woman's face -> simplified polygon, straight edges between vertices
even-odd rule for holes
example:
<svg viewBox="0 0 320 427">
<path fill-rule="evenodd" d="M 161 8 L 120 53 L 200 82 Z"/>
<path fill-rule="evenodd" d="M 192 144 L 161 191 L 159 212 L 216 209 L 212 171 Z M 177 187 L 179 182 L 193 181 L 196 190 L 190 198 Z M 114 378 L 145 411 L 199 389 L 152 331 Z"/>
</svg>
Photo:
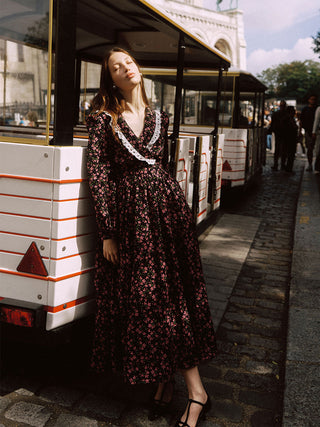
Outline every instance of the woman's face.
<svg viewBox="0 0 320 427">
<path fill-rule="evenodd" d="M 137 85 L 141 83 L 141 77 L 140 72 L 137 65 L 129 55 L 122 52 L 113 52 L 108 61 L 108 66 L 110 74 L 114 84 L 121 90 L 125 91 L 131 89 Z"/>
</svg>

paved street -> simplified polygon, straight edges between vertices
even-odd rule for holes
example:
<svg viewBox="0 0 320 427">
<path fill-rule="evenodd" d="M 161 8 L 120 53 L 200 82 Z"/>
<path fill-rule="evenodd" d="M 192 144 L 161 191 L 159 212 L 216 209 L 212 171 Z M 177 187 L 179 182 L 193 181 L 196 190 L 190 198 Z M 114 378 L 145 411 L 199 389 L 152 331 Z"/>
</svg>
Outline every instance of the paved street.
<svg viewBox="0 0 320 427">
<path fill-rule="evenodd" d="M 320 248 L 319 181 L 315 175 L 304 172 L 305 160 L 301 158 L 296 159 L 293 175 L 271 171 L 270 155 L 259 185 L 252 189 L 239 201 L 224 203 L 218 222 L 201 237 L 201 251 L 212 315 L 217 329 L 219 353 L 217 358 L 200 369 L 208 392 L 214 405 L 202 427 L 266 427 L 279 426 L 290 427 L 318 427 L 319 414 L 318 396 L 320 388 L 319 373 L 319 323 L 317 313 L 320 297 L 318 254 Z M 176 394 L 172 414 L 152 423 L 147 420 L 146 402 L 153 389 L 149 386 L 126 386 L 116 376 L 96 377 L 80 371 L 74 372 L 71 365 L 61 376 L 57 375 L 63 354 L 57 363 L 55 373 L 45 377 L 35 366 L 30 373 L 25 367 L 12 368 L 3 375 L 0 384 L 0 426 L 72 426 L 76 427 L 93 426 L 164 427 L 173 426 L 176 418 L 184 409 L 186 397 L 181 377 L 177 376 Z M 25 348 L 21 347 L 17 360 L 24 357 Z"/>
</svg>

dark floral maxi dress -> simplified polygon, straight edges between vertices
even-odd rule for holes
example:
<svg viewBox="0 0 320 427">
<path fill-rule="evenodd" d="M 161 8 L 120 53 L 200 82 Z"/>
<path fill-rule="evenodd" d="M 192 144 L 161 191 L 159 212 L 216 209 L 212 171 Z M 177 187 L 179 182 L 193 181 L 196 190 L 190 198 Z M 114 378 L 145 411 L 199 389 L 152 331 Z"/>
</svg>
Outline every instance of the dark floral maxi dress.
<svg viewBox="0 0 320 427">
<path fill-rule="evenodd" d="M 216 352 L 215 337 L 208 303 L 195 227 L 191 213 L 179 184 L 166 171 L 168 115 L 147 108 L 143 131 L 139 139 L 120 115 L 116 128 L 112 129 L 110 115 L 106 112 L 89 116 L 88 121 L 89 138 L 87 167 L 90 187 L 94 202 L 100 238 L 96 261 L 95 282 L 97 297 L 97 309 L 91 367 L 99 373 L 112 369 L 121 373 L 126 381 L 135 384 L 167 381 L 178 369 L 188 369 L 214 357 Z M 119 266 L 115 266 L 102 257 L 102 239 L 113 238 L 118 241 L 120 260 Z"/>
</svg>

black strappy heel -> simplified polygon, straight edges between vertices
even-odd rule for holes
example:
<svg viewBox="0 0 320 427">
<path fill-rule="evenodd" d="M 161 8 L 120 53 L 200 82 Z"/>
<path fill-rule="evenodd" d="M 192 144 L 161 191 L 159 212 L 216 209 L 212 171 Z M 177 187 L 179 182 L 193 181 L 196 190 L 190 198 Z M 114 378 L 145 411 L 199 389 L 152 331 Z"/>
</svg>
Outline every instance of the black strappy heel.
<svg viewBox="0 0 320 427">
<path fill-rule="evenodd" d="M 175 427 L 190 427 L 188 423 L 187 423 L 189 415 L 190 409 L 191 404 L 194 403 L 202 406 L 202 409 L 198 417 L 198 419 L 195 427 L 197 427 L 200 421 L 206 420 L 205 419 L 206 415 L 209 411 L 211 408 L 211 401 L 209 395 L 207 395 L 207 400 L 205 404 L 198 401 L 191 399 L 188 400 L 187 413 L 186 419 L 185 421 L 181 421 L 181 419 L 176 422 Z"/>
<path fill-rule="evenodd" d="M 164 385 L 160 398 L 161 399 L 152 399 L 151 404 L 148 415 L 148 420 L 153 421 L 159 418 L 169 412 L 169 410 L 172 404 L 175 384 L 175 380 L 171 379 Z M 164 400 L 165 393 L 169 384 L 172 388 L 172 396 L 170 400 L 168 402 Z"/>
</svg>

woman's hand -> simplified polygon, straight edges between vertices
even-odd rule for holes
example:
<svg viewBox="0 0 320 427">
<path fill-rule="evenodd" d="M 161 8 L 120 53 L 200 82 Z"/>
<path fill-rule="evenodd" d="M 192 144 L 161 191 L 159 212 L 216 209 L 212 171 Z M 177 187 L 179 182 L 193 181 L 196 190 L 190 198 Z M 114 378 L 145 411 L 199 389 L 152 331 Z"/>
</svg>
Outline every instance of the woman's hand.
<svg viewBox="0 0 320 427">
<path fill-rule="evenodd" d="M 107 240 L 103 240 L 103 256 L 109 261 L 115 265 L 119 263 L 119 257 L 118 244 L 116 240 L 112 239 L 105 239 Z"/>
</svg>

